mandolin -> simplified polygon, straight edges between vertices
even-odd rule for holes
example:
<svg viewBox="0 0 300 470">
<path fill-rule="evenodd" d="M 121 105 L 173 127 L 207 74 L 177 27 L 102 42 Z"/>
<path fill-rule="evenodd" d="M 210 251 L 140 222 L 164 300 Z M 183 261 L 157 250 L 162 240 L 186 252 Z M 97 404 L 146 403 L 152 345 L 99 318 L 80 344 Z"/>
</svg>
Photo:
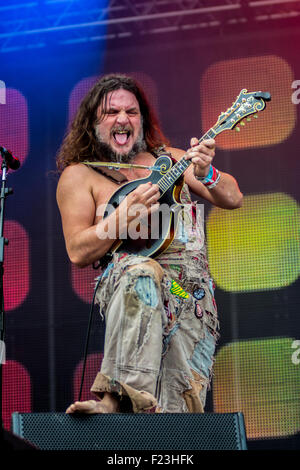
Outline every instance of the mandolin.
<svg viewBox="0 0 300 470">
<path fill-rule="evenodd" d="M 159 210 L 154 216 L 155 222 L 155 227 L 153 227 L 153 214 L 145 220 L 141 220 L 135 228 L 134 234 L 130 236 L 130 230 L 114 243 L 110 250 L 111 254 L 115 252 L 121 252 L 143 256 L 156 257 L 165 251 L 172 242 L 176 233 L 179 212 L 183 209 L 180 203 L 180 194 L 184 183 L 183 178 L 184 173 L 191 163 L 183 157 L 174 163 L 174 160 L 167 155 L 161 155 L 156 161 L 149 176 L 126 183 L 115 192 L 110 199 L 105 209 L 104 218 L 113 212 L 125 197 L 140 185 L 149 182 L 158 185 L 160 193 L 160 207 L 168 208 L 168 212 Z M 210 138 L 214 138 L 225 130 L 240 129 L 236 126 L 246 117 L 248 122 L 252 114 L 257 117 L 256 113 L 264 110 L 267 101 L 271 100 L 270 92 L 249 92 L 243 88 L 233 105 L 220 115 L 215 125 L 200 138 L 198 142 Z M 84 162 L 86 165 L 101 166 L 101 162 Z"/>
</svg>

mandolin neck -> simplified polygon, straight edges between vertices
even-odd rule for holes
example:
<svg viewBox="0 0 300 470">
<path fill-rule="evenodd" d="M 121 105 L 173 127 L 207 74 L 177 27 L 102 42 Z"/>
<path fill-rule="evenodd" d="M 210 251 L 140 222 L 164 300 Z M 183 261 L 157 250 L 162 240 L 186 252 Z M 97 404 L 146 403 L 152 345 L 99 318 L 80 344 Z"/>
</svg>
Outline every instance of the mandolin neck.
<svg viewBox="0 0 300 470">
<path fill-rule="evenodd" d="M 173 165 L 171 169 L 159 180 L 158 185 L 162 193 L 165 193 L 182 175 L 191 164 L 191 160 L 186 160 L 184 155 L 177 163 Z M 199 143 L 204 140 L 213 138 L 216 136 L 216 132 L 212 128 L 207 132 L 199 139 Z"/>
</svg>

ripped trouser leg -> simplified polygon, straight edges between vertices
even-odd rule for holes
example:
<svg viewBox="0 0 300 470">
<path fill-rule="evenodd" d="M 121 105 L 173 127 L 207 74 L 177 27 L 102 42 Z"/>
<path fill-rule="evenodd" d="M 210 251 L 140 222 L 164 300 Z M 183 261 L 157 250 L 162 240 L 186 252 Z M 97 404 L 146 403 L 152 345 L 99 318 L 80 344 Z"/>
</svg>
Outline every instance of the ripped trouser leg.
<svg viewBox="0 0 300 470">
<path fill-rule="evenodd" d="M 132 264 L 118 280 L 118 287 L 112 295 L 105 312 L 106 326 L 104 357 L 101 368 L 91 389 L 100 399 L 105 391 L 120 395 L 120 412 L 188 412 L 201 413 L 204 409 L 207 389 L 210 381 L 216 340 L 216 313 L 208 283 L 205 282 L 198 286 L 204 293 L 204 298 L 197 300 L 191 293 L 185 298 L 178 297 L 172 288 L 170 278 L 156 261 L 143 259 L 139 264 Z M 164 307 L 167 298 L 170 305 L 170 311 Z"/>
<path fill-rule="evenodd" d="M 207 390 L 210 382 L 215 348 L 215 338 L 199 321 L 194 317 L 192 309 L 182 313 L 180 326 L 172 337 L 162 361 L 161 370 L 158 382 L 159 398 L 158 405 L 169 412 L 180 412 L 203 413 L 206 400 Z"/>
<path fill-rule="evenodd" d="M 100 397 L 106 391 L 120 395 L 120 411 L 144 412 L 148 410 L 154 411 L 157 402 L 155 398 L 157 380 L 160 369 L 162 350 L 162 335 L 165 319 L 165 315 L 160 288 L 160 282 L 163 272 L 159 264 L 153 260 L 130 267 L 121 278 L 118 286 L 112 297 L 105 314 L 106 324 L 106 329 L 104 351 L 104 356 L 100 371 L 97 375 L 91 391 Z"/>
</svg>

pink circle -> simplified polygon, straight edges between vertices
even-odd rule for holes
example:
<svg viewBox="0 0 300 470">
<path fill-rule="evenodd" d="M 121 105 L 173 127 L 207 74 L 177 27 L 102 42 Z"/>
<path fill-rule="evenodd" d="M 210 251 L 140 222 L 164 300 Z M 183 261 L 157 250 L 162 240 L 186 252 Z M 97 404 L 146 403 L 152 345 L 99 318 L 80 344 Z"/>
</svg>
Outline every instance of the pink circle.
<svg viewBox="0 0 300 470">
<path fill-rule="evenodd" d="M 6 221 L 4 225 L 4 237 L 9 240 L 9 244 L 5 246 L 4 259 L 4 305 L 5 311 L 12 310 L 20 306 L 27 296 L 30 288 L 29 272 L 30 268 L 29 263 L 29 241 L 28 236 L 24 228 L 17 221 Z"/>
<path fill-rule="evenodd" d="M 18 362 L 10 359 L 3 364 L 3 384 L 2 388 L 3 398 L 3 424 L 6 429 L 10 429 L 11 423 L 11 416 L 13 412 L 27 413 L 31 411 L 31 380 L 30 375 L 23 365 Z"/>
</svg>

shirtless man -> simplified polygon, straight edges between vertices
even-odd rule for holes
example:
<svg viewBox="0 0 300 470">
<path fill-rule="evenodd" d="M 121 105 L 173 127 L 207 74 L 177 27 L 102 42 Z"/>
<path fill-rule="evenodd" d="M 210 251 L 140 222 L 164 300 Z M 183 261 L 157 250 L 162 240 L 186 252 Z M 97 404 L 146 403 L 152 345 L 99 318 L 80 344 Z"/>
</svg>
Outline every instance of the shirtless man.
<svg viewBox="0 0 300 470">
<path fill-rule="evenodd" d="M 100 172 L 80 162 L 85 160 L 121 162 L 139 165 L 152 166 L 155 162 L 156 157 L 153 151 L 165 144 L 165 139 L 149 106 L 143 93 L 132 78 L 112 74 L 103 78 L 96 84 L 83 101 L 71 129 L 64 142 L 58 157 L 58 167 L 62 171 L 57 190 L 57 200 L 61 216 L 67 252 L 72 263 L 80 267 L 84 267 L 98 261 L 108 252 L 120 233 L 136 218 L 132 215 L 128 216 L 128 211 L 137 204 L 142 204 L 149 214 L 159 207 L 159 187 L 154 183 L 141 184 L 124 199 L 114 213 L 104 219 L 97 212 L 98 207 L 107 203 L 120 184 L 118 180 L 124 178 L 125 182 L 138 179 L 149 175 L 150 170 L 137 168 L 127 168 L 117 171 L 105 168 Z M 206 177 L 212 170 L 212 162 L 215 155 L 215 143 L 213 139 L 206 140 L 200 143 L 197 138 L 192 138 L 190 143 L 191 147 L 186 151 L 165 146 L 164 151 L 172 154 L 175 159 L 180 159 L 183 155 L 192 162 L 184 176 L 186 184 L 194 194 L 221 208 L 232 209 L 240 207 L 242 203 L 242 195 L 233 176 L 215 170 L 215 180 Z M 129 367 L 123 380 L 107 363 L 101 372 L 92 389 L 100 399 L 73 403 L 65 412 L 106 413 L 120 411 L 120 395 L 128 395 L 133 405 L 133 410 L 137 412 L 156 407 L 158 396 L 155 397 L 157 387 L 152 386 L 147 375 L 141 372 L 141 384 L 138 373 L 132 378 Z M 162 281 L 167 268 L 162 261 L 152 261 L 147 266 L 150 279 L 161 298 L 158 284 Z M 207 387 L 209 380 L 195 367 L 189 367 L 189 388 L 194 390 L 197 384 Z M 201 405 L 189 405 L 187 397 L 177 410 L 167 403 L 160 403 L 161 411 L 191 411 L 200 410 Z M 99 233 L 106 231 L 111 217 L 116 225 L 117 229 L 115 238 L 99 237 Z M 111 333 L 106 332 L 104 359 L 112 355 L 110 341 L 114 336 L 108 322 L 106 327 Z M 120 302 L 117 313 L 108 313 L 109 307 L 105 304 L 104 313 L 116 324 L 119 315 L 124 303 Z M 196 297 L 192 305 L 205 312 Z M 138 263 L 131 262 L 129 268 L 133 274 Z M 99 289 L 108 291 L 113 286 L 106 284 Z M 155 353 L 149 349 L 144 351 L 144 357 Z M 146 402 L 138 409 L 137 403 L 144 398 Z M 119 389 L 113 389 L 111 383 L 119 383 Z M 160 328 L 170 320 L 161 319 Z M 204 285 L 207 300 L 210 292 Z M 148 307 L 144 304 L 141 311 L 145 312 Z M 117 266 L 119 260 L 115 259 L 113 267 Z M 139 279 L 140 274 L 136 274 L 135 279 Z M 157 366 L 156 380 L 159 374 Z M 117 286 L 121 278 L 119 274 Z M 159 346 L 152 345 L 152 349 Z M 158 308 L 163 309 L 160 303 Z"/>
</svg>

